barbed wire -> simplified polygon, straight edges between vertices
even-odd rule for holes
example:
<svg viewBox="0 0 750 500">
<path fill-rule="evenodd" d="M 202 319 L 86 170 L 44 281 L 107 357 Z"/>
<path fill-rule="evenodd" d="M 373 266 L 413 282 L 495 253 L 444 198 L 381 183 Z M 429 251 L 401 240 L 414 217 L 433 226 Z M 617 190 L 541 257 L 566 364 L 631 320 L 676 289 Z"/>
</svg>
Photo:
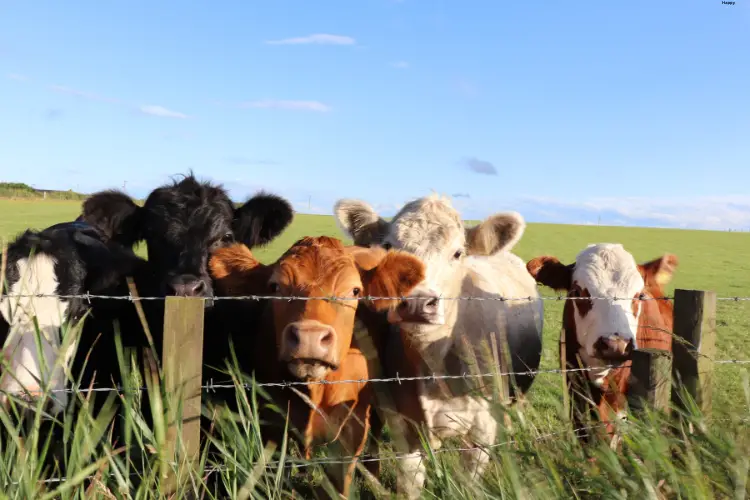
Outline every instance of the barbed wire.
<svg viewBox="0 0 750 500">
<path fill-rule="evenodd" d="M 436 374 L 417 376 L 400 376 L 397 372 L 395 377 L 332 380 L 304 381 L 295 380 L 291 381 L 244 383 L 237 384 L 229 380 L 216 383 L 211 378 L 207 383 L 199 387 L 205 392 L 214 392 L 218 389 L 232 389 L 240 387 L 247 390 L 253 387 L 278 387 L 285 388 L 297 386 L 384 383 L 399 383 L 414 381 L 428 381 L 489 378 L 511 376 L 524 376 L 546 374 L 555 374 L 598 371 L 603 370 L 622 368 L 622 365 L 602 365 L 604 366 L 585 367 L 565 369 L 547 369 L 512 372 L 464 373 L 457 375 L 440 375 Z M 51 389 L 47 391 L 27 391 L 30 395 L 35 396 L 47 394 L 57 394 L 62 393 L 73 394 L 77 393 L 82 394 L 102 392 L 142 392 L 148 390 L 145 386 L 134 388 L 121 387 L 102 387 Z M 713 360 L 713 364 L 728 364 L 743 365 L 750 364 L 750 360 L 736 359 Z"/>
<path fill-rule="evenodd" d="M 554 296 L 534 296 L 530 295 L 521 297 L 489 296 L 479 296 L 433 297 L 439 300 L 496 301 L 502 302 L 509 301 L 518 301 L 531 302 L 536 301 L 593 300 L 624 301 L 635 300 L 646 301 L 655 300 L 660 301 L 674 300 L 675 296 L 668 296 L 654 297 L 642 295 L 637 297 L 599 296 L 573 297 L 560 295 Z M 250 301 L 271 300 L 303 301 L 318 300 L 343 301 L 412 300 L 425 300 L 426 296 L 365 296 L 349 297 L 327 296 L 288 296 L 266 295 L 243 295 L 241 296 L 219 296 L 189 297 L 201 300 L 223 301 L 242 300 Z M 118 295 L 80 294 L 8 294 L 2 293 L 0 298 L 39 298 L 82 299 L 88 301 L 93 299 L 122 300 L 133 302 L 146 301 L 164 301 L 168 298 L 177 296 L 148 296 Z M 719 301 L 750 301 L 750 296 L 726 296 L 715 298 Z"/>
<path fill-rule="evenodd" d="M 511 440 L 484 446 L 459 447 L 455 448 L 443 447 L 427 451 L 423 450 L 416 452 L 379 455 L 352 455 L 335 458 L 320 458 L 308 460 L 292 461 L 288 460 L 282 461 L 278 460 L 269 462 L 264 465 L 265 470 L 280 466 L 287 469 L 295 467 L 302 468 L 330 465 L 346 465 L 354 463 L 363 463 L 389 461 L 411 458 L 429 459 L 431 455 L 479 450 L 487 452 L 487 450 L 520 443 L 528 441 Z M 607 427 L 612 422 L 601 422 L 592 425 L 543 434 L 529 441 L 531 444 L 540 442 L 572 432 L 575 437 L 580 437 L 583 432 Z M 226 472 L 230 470 L 229 466 L 210 466 L 203 469 L 205 475 L 220 472 Z M 61 483 L 67 481 L 67 477 L 51 478 L 39 481 L 43 484 Z M 726 418 L 713 420 L 716 423 L 734 421 L 733 419 Z M 750 423 L 750 418 L 741 418 L 736 423 Z M 133 471 L 129 476 L 131 477 L 141 475 Z M 19 485 L 19 481 L 13 481 L 10 485 Z M 115 476 L 111 472 L 110 477 Z M 91 475 L 87 479 L 95 477 Z"/>
</svg>

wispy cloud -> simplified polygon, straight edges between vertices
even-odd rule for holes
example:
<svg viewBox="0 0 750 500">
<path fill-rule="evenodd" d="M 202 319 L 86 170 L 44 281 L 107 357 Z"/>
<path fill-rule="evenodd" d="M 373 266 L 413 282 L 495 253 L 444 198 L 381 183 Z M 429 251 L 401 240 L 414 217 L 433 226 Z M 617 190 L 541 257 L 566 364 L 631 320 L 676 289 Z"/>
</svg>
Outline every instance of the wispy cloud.
<svg viewBox="0 0 750 500">
<path fill-rule="evenodd" d="M 144 114 L 157 117 L 167 118 L 182 119 L 186 119 L 190 117 L 183 113 L 171 110 L 159 105 L 143 105 L 139 107 L 139 111 Z"/>
<path fill-rule="evenodd" d="M 64 113 L 61 109 L 55 108 L 48 108 L 44 113 L 44 118 L 49 121 L 54 121 L 62 117 Z"/>
<path fill-rule="evenodd" d="M 466 193 L 455 193 L 451 195 L 454 198 L 465 198 L 469 199 L 471 198 L 470 194 Z"/>
<path fill-rule="evenodd" d="M 16 73 L 11 73 L 7 75 L 8 78 L 12 80 L 20 81 L 24 82 L 29 81 L 28 77 L 24 75 Z"/>
<path fill-rule="evenodd" d="M 115 103 L 120 103 L 121 99 L 106 97 L 93 93 L 59 85 L 50 85 L 48 88 L 53 91 L 58 93 L 70 95 L 90 100 L 97 101 Z"/>
<path fill-rule="evenodd" d="M 240 103 L 239 107 L 244 108 L 259 108 L 276 109 L 300 111 L 327 112 L 331 110 L 331 106 L 318 101 L 296 100 L 284 100 L 266 99 Z"/>
<path fill-rule="evenodd" d="M 491 162 L 479 159 L 474 157 L 470 157 L 465 159 L 461 162 L 465 167 L 472 171 L 476 173 L 488 175 L 497 175 L 497 169 Z"/>
<path fill-rule="evenodd" d="M 750 196 L 744 195 L 734 196 L 707 196 L 694 198 L 666 197 L 653 198 L 647 197 L 601 197 L 566 199 L 549 197 L 529 196 L 507 199 L 500 203 L 493 199 L 473 199 L 462 208 L 462 214 L 465 218 L 480 219 L 494 212 L 509 210 L 519 211 L 529 222 L 547 222 L 567 224 L 606 225 L 718 230 L 750 230 Z"/>
<path fill-rule="evenodd" d="M 265 41 L 265 44 L 272 45 L 297 45 L 308 44 L 331 45 L 352 45 L 356 44 L 356 40 L 354 38 L 347 36 L 327 34 L 313 34 L 307 36 Z"/>
<path fill-rule="evenodd" d="M 273 160 L 260 159 L 256 159 L 240 156 L 226 157 L 225 160 L 226 162 L 234 165 L 255 166 L 267 166 L 278 165 L 279 163 Z"/>
<path fill-rule="evenodd" d="M 411 66 L 410 65 L 407 61 L 396 61 L 391 63 L 391 67 L 398 69 L 407 69 Z"/>
</svg>

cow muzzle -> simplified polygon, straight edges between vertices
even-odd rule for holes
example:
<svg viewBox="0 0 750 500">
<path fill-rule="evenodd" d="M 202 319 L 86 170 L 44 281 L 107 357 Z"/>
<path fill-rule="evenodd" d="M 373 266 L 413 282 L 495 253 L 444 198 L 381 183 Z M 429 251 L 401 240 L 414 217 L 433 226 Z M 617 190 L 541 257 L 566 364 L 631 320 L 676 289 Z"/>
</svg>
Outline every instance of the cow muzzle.
<svg viewBox="0 0 750 500">
<path fill-rule="evenodd" d="M 169 275 L 166 281 L 166 295 L 173 296 L 201 298 L 205 298 L 204 306 L 209 307 L 213 306 L 213 290 L 209 279 L 190 274 Z"/>
<path fill-rule="evenodd" d="M 623 361 L 629 359 L 634 347 L 634 343 L 633 339 L 627 340 L 616 334 L 614 335 L 602 336 L 598 338 L 593 347 L 597 358 L 609 361 Z"/>
<path fill-rule="evenodd" d="M 319 380 L 325 377 L 329 372 L 338 368 L 337 337 L 335 330 L 330 326 L 315 320 L 304 320 L 287 325 L 282 332 L 279 356 L 280 361 L 286 364 L 289 371 L 293 376 L 301 380 Z"/>
<path fill-rule="evenodd" d="M 390 323 L 407 323 L 441 325 L 445 323 L 444 304 L 438 293 L 432 290 L 419 290 L 412 293 L 412 295 L 400 302 L 396 309 L 389 310 L 388 319 Z"/>
</svg>

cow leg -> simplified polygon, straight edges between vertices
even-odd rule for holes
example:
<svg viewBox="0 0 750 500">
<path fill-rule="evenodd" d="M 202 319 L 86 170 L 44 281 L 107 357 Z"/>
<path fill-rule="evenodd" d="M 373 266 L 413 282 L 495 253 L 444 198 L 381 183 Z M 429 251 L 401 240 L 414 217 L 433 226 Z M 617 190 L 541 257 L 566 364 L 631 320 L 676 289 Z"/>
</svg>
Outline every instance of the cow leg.
<svg viewBox="0 0 750 500">
<path fill-rule="evenodd" d="M 370 415 L 373 407 L 361 400 L 356 403 L 353 413 L 344 424 L 335 446 L 340 452 L 333 456 L 341 456 L 341 463 L 330 464 L 326 468 L 326 472 L 337 491 L 344 497 L 348 497 L 358 458 L 362 453 L 366 445 L 370 426 Z"/>
<path fill-rule="evenodd" d="M 410 499 L 420 498 L 426 477 L 426 468 L 423 455 L 418 451 L 413 451 L 407 455 L 404 455 L 398 460 L 396 485 L 398 494 Z"/>
<path fill-rule="evenodd" d="M 477 408 L 476 416 L 474 424 L 470 430 L 468 437 L 472 445 L 470 449 L 465 450 L 461 452 L 462 461 L 472 477 L 477 478 L 481 476 L 486 468 L 490 458 L 489 453 L 478 447 L 478 443 L 483 443 L 489 446 L 495 444 L 498 430 L 498 423 L 484 403 L 482 408 Z"/>
</svg>

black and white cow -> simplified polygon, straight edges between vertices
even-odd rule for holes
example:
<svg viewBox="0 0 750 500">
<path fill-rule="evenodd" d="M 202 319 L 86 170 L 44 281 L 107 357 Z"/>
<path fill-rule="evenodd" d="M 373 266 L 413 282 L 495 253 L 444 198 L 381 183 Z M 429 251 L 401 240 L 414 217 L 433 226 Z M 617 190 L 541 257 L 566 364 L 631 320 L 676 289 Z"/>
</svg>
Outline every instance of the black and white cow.
<svg viewBox="0 0 750 500">
<path fill-rule="evenodd" d="M 74 222 L 58 224 L 41 231 L 27 230 L 15 239 L 7 248 L 6 261 L 6 285 L 0 298 L 0 340 L 3 346 L 3 365 L 0 369 L 0 401 L 4 406 L 12 395 L 25 400 L 34 400 L 46 387 L 52 392 L 48 409 L 53 414 L 59 414 L 67 404 L 69 395 L 62 391 L 68 385 L 64 367 L 68 367 L 75 350 L 75 343 L 62 346 L 61 329 L 65 323 L 76 324 L 92 306 L 91 301 L 82 298 L 68 297 L 87 294 L 117 294 L 122 288 L 124 275 L 138 276 L 145 271 L 145 261 L 139 258 L 129 249 L 108 241 L 103 234 L 88 224 Z"/>
<path fill-rule="evenodd" d="M 112 387 L 121 384 L 115 337 L 116 320 L 123 347 L 138 350 L 148 348 L 149 343 L 133 303 L 127 300 L 32 297 L 17 298 L 13 296 L 47 294 L 70 295 L 87 294 L 127 297 L 129 293 L 126 278 L 132 276 L 140 296 L 183 295 L 205 297 L 214 295 L 207 267 L 209 252 L 235 241 L 240 241 L 251 247 L 268 243 L 287 227 L 294 215 L 290 204 L 282 198 L 264 193 L 256 195 L 239 208 L 234 207 L 222 186 L 198 181 L 190 174 L 181 181 L 156 188 L 141 208 L 122 192 L 106 191 L 94 194 L 84 202 L 82 214 L 76 222 L 59 224 L 42 231 L 27 231 L 15 240 L 8 249 L 8 295 L 0 302 L 4 323 L 1 327 L 5 358 L 21 377 L 4 370 L 0 376 L 0 390 L 30 399 L 37 393 L 39 375 L 46 375 L 40 360 L 72 359 L 71 376 L 85 387 Z M 143 301 L 142 305 L 159 357 L 163 324 L 163 301 Z M 65 320 L 76 320 L 88 311 L 90 315 L 85 322 L 77 345 L 59 353 L 60 327 Z M 207 332 L 203 355 L 214 366 L 227 353 L 227 343 Z M 148 243 L 148 262 L 136 256 L 132 248 L 139 240 Z M 33 328 L 35 320 L 47 340 L 42 345 L 43 357 L 38 351 Z M 66 380 L 61 369 L 51 373 L 54 389 L 65 387 Z M 58 413 L 67 403 L 66 393 L 58 393 L 58 400 L 53 403 L 53 410 Z M 20 299 L 22 307 L 8 308 Z"/>
</svg>

